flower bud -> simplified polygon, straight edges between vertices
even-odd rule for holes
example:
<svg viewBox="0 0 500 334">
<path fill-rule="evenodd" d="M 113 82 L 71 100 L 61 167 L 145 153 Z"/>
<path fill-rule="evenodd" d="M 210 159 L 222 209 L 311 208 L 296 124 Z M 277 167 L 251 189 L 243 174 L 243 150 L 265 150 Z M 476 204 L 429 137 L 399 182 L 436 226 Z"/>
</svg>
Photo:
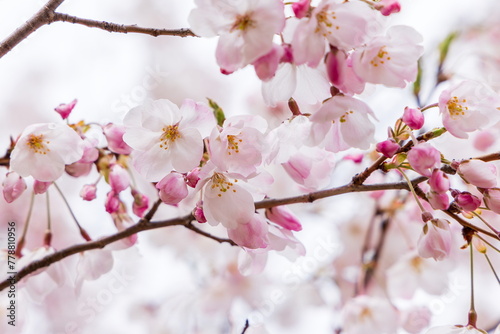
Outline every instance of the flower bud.
<svg viewBox="0 0 500 334">
<path fill-rule="evenodd" d="M 57 107 L 54 110 L 58 113 L 59 113 L 62 118 L 63 119 L 67 119 L 75 106 L 77 102 L 77 99 L 74 99 L 74 100 L 67 104 L 61 104 Z"/>
<path fill-rule="evenodd" d="M 399 150 L 400 146 L 393 140 L 392 139 L 388 139 L 388 140 L 383 141 L 376 144 L 376 150 L 381 153 L 388 158 L 390 158 Z"/>
<path fill-rule="evenodd" d="M 447 210 L 449 207 L 449 198 L 447 193 L 442 193 L 440 194 L 433 191 L 429 191 L 426 195 L 433 209 L 438 210 Z"/>
<path fill-rule="evenodd" d="M 279 225 L 288 230 L 297 231 L 302 230 L 302 227 L 297 217 L 285 206 L 275 206 L 277 207 L 270 208 L 265 210 L 265 214 L 268 219 L 273 222 Z"/>
<path fill-rule="evenodd" d="M 305 17 L 309 9 L 310 3 L 311 0 L 299 0 L 299 1 L 292 3 L 292 8 L 295 15 L 298 19 Z"/>
<path fill-rule="evenodd" d="M 42 194 L 46 192 L 49 187 L 52 183 L 53 182 L 46 182 L 35 180 L 34 184 L 33 185 L 34 193 L 37 194 Z"/>
<path fill-rule="evenodd" d="M 455 200 L 455 201 L 463 210 L 468 211 L 474 211 L 480 206 L 481 202 L 481 201 L 477 196 L 473 195 L 469 192 L 461 192 L 453 196 Z"/>
<path fill-rule="evenodd" d="M 193 215 L 198 222 L 201 223 L 206 223 L 207 221 L 203 211 L 203 203 L 202 201 L 198 201 L 195 208 L 193 211 Z"/>
<path fill-rule="evenodd" d="M 442 260 L 448 256 L 451 249 L 452 237 L 448 221 L 441 219 L 434 219 L 425 223 L 422 234 L 421 234 L 417 244 L 418 254 L 424 258 L 433 258 L 437 261 Z"/>
<path fill-rule="evenodd" d="M 130 183 L 130 178 L 128 172 L 123 167 L 118 164 L 115 164 L 111 166 L 111 167 L 109 175 L 109 183 L 111 187 L 114 192 L 119 193 L 129 187 Z"/>
<path fill-rule="evenodd" d="M 446 174 L 441 171 L 442 170 L 436 169 L 434 170 L 433 170 L 432 174 L 428 182 L 432 190 L 437 193 L 443 193 L 448 191 L 450 187 L 450 182 Z"/>
<path fill-rule="evenodd" d="M 424 176 L 430 177 L 434 169 L 441 167 L 441 157 L 440 152 L 428 143 L 420 143 L 413 147 L 408 153 L 407 157 L 408 161 L 413 169 L 418 173 Z"/>
<path fill-rule="evenodd" d="M 108 144 L 108 149 L 114 153 L 127 155 L 132 152 L 132 148 L 127 144 L 123 140 L 123 136 L 125 132 L 125 127 L 123 126 L 117 125 L 110 123 L 103 127 L 103 132 L 107 140 Z"/>
<path fill-rule="evenodd" d="M 500 214 L 500 189 L 498 188 L 489 188 L 491 189 L 486 189 L 483 193 L 483 199 L 485 204 L 487 208 L 494 212 L 498 214 Z"/>
<path fill-rule="evenodd" d="M 496 167 L 492 164 L 480 160 L 474 159 L 469 160 L 465 160 L 461 162 L 457 170 L 460 176 L 464 178 L 467 182 L 472 184 L 477 187 L 484 188 L 491 188 L 496 187 L 497 183 L 497 174 Z"/>
<path fill-rule="evenodd" d="M 197 184 L 200 179 L 199 174 L 200 174 L 201 168 L 200 167 L 196 167 L 191 171 L 187 173 L 186 178 L 186 184 L 191 187 L 194 188 L 195 188 Z"/>
<path fill-rule="evenodd" d="M 176 172 L 172 172 L 165 176 L 162 180 L 156 184 L 156 187 L 159 191 L 159 196 L 162 201 L 167 204 L 174 205 L 178 204 L 182 200 L 188 196 L 188 190 L 182 174 Z"/>
<path fill-rule="evenodd" d="M 412 108 L 406 107 L 404 111 L 402 119 L 405 124 L 413 130 L 417 130 L 421 129 L 425 121 L 423 113 L 417 108 Z"/>
<path fill-rule="evenodd" d="M 27 187 L 25 182 L 23 178 L 19 174 L 15 172 L 8 172 L 2 184 L 3 186 L 3 196 L 7 203 L 11 203 L 19 197 L 24 191 Z"/>
<path fill-rule="evenodd" d="M 109 193 L 108 191 L 107 197 L 105 203 L 105 208 L 108 213 L 113 213 L 117 212 L 120 208 L 120 200 L 117 193 L 115 193 L 112 189 Z"/>
<path fill-rule="evenodd" d="M 145 212 L 148 208 L 149 204 L 149 200 L 147 196 L 133 189 L 132 191 L 132 195 L 134 198 L 132 209 L 134 214 L 141 218 L 143 217 Z"/>
<path fill-rule="evenodd" d="M 80 196 L 84 199 L 82 200 L 90 201 L 96 198 L 96 193 L 97 189 L 95 184 L 88 184 L 83 186 L 80 192 Z"/>
</svg>

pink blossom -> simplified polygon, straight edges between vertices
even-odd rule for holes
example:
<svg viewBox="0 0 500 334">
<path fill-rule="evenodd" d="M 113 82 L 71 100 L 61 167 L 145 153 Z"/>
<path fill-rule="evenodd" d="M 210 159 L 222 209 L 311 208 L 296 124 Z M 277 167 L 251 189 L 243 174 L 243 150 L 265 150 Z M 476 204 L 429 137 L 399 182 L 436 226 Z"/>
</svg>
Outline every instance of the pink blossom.
<svg viewBox="0 0 500 334">
<path fill-rule="evenodd" d="M 268 247 L 268 238 L 267 223 L 265 219 L 259 214 L 255 213 L 250 221 L 244 224 L 238 224 L 235 229 L 228 229 L 228 234 L 229 238 L 236 242 L 240 246 L 251 249 L 264 248 Z"/>
<path fill-rule="evenodd" d="M 200 167 L 196 167 L 191 171 L 186 174 L 185 180 L 187 185 L 193 188 L 195 188 L 197 184 L 200 179 L 199 174 L 201 170 L 201 168 Z"/>
<path fill-rule="evenodd" d="M 33 189 L 35 194 L 41 194 L 45 193 L 52 183 L 53 182 L 44 182 L 36 180 L 35 180 L 33 184 Z"/>
<path fill-rule="evenodd" d="M 288 207 L 284 206 L 278 206 L 270 208 L 265 210 L 265 215 L 270 221 L 275 223 L 286 229 L 294 231 L 298 231 L 302 230 L 302 226 L 299 220 Z"/>
<path fill-rule="evenodd" d="M 353 147 L 364 149 L 368 149 L 370 145 L 374 140 L 375 127 L 369 117 L 374 117 L 374 114 L 368 105 L 360 100 L 347 96 L 335 96 L 324 103 L 319 110 L 314 113 L 309 119 L 313 124 L 312 130 L 313 140 L 317 143 L 324 142 L 326 149 L 336 152 Z"/>
<path fill-rule="evenodd" d="M 438 261 L 445 259 L 450 253 L 452 242 L 452 237 L 448 221 L 441 219 L 433 219 L 424 224 L 423 233 L 421 234 L 417 244 L 418 254 L 424 258 L 429 258 L 431 257 Z"/>
<path fill-rule="evenodd" d="M 481 203 L 481 198 L 480 200 L 477 196 L 473 195 L 469 192 L 459 192 L 457 191 L 456 193 L 452 193 L 452 197 L 453 196 L 455 201 L 463 210 L 468 211 L 474 211 L 479 207 Z"/>
<path fill-rule="evenodd" d="M 489 188 L 491 189 L 486 189 L 483 193 L 483 199 L 485 204 L 487 208 L 498 214 L 500 214 L 500 189 L 498 188 Z"/>
<path fill-rule="evenodd" d="M 86 201 L 91 201 L 97 197 L 96 192 L 97 192 L 97 188 L 95 184 L 87 184 L 83 186 L 80 192 L 80 196 Z"/>
<path fill-rule="evenodd" d="M 27 186 L 24 180 L 20 175 L 15 172 L 8 172 L 5 178 L 2 183 L 3 189 L 3 196 L 7 203 L 11 203 L 14 201 L 26 190 Z"/>
<path fill-rule="evenodd" d="M 496 141 L 497 140 L 496 136 L 491 132 L 493 131 L 483 130 L 485 131 L 480 131 L 474 138 L 473 144 L 476 149 L 481 151 L 485 151 L 489 149 Z"/>
<path fill-rule="evenodd" d="M 400 149 L 400 145 L 396 143 L 393 139 L 389 139 L 378 143 L 376 145 L 376 150 L 381 153 L 388 158 L 390 158 Z"/>
<path fill-rule="evenodd" d="M 191 11 L 188 20 L 193 31 L 198 35 L 205 37 L 220 36 L 216 51 L 217 64 L 226 72 L 232 72 L 253 62 L 270 51 L 272 47 L 273 36 L 281 32 L 285 26 L 284 6 L 282 1 L 276 0 L 251 0 L 229 1 L 205 0 L 195 0 L 197 7 Z"/>
<path fill-rule="evenodd" d="M 84 163 L 76 162 L 65 166 L 65 172 L 69 175 L 73 176 L 74 177 L 79 177 L 88 175 L 91 172 L 93 164 L 91 163 Z"/>
<path fill-rule="evenodd" d="M 411 27 L 407 26 L 394 26 L 388 29 L 387 35 L 373 38 L 364 46 L 356 49 L 352 55 L 352 59 L 354 72 L 362 79 L 367 82 L 378 84 L 382 84 L 389 87 L 397 87 L 404 88 L 407 83 L 415 80 L 418 70 L 417 62 L 423 52 L 423 47 L 419 45 L 422 41 L 421 35 Z"/>
<path fill-rule="evenodd" d="M 343 332 L 351 334 L 381 333 L 392 334 L 397 333 L 399 317 L 397 310 L 385 299 L 365 295 L 361 295 L 349 300 L 343 307 L 341 317 L 343 325 Z"/>
<path fill-rule="evenodd" d="M 206 106 L 190 100 L 185 100 L 180 109 L 174 104 L 168 100 L 163 99 L 146 103 L 129 111 L 125 117 L 124 122 L 127 128 L 123 138 L 125 142 L 138 152 L 133 158 L 134 167 L 149 181 L 157 182 L 173 169 L 179 172 L 187 172 L 198 166 L 203 153 L 203 138 L 207 136 L 216 124 L 212 111 Z"/>
<path fill-rule="evenodd" d="M 345 53 L 341 50 L 332 49 L 326 56 L 326 67 L 328 78 L 333 85 L 342 92 L 349 95 L 358 94 L 363 93 L 365 86 L 365 81 L 357 76 L 352 67 L 352 62 Z"/>
<path fill-rule="evenodd" d="M 292 4 L 292 8 L 295 15 L 298 19 L 305 17 L 308 11 L 309 11 L 310 5 L 311 0 L 299 0 L 293 3 Z"/>
<path fill-rule="evenodd" d="M 431 177 L 432 171 L 436 168 L 440 168 L 441 164 L 441 156 L 440 152 L 436 149 L 429 143 L 421 143 L 411 148 L 407 156 L 408 161 L 413 169 L 418 173 L 424 176 Z"/>
<path fill-rule="evenodd" d="M 57 179 L 63 174 L 65 166 L 79 160 L 83 154 L 83 142 L 79 135 L 66 124 L 43 123 L 45 124 L 34 124 L 27 127 L 23 132 L 17 142 L 11 154 L 10 168 L 23 177 L 30 176 L 37 180 L 47 182 L 53 181 Z"/>
<path fill-rule="evenodd" d="M 344 160 L 350 160 L 356 164 L 358 164 L 362 162 L 364 157 L 364 154 L 360 153 L 358 154 L 350 154 L 343 157 Z"/>
<path fill-rule="evenodd" d="M 127 171 L 123 167 L 118 164 L 114 164 L 110 167 L 109 176 L 109 183 L 113 191 L 118 194 L 119 193 L 129 187 L 130 183 L 130 177 Z"/>
<path fill-rule="evenodd" d="M 170 205 L 175 205 L 187 197 L 188 191 L 184 177 L 182 174 L 175 172 L 171 172 L 164 177 L 161 181 L 156 184 L 156 187 L 159 191 L 159 196 L 162 201 L 163 202 Z"/>
<path fill-rule="evenodd" d="M 67 104 L 61 104 L 57 107 L 54 110 L 61 115 L 62 119 L 67 119 L 70 114 L 75 106 L 77 102 L 77 99 L 74 99 L 74 100 Z"/>
<path fill-rule="evenodd" d="M 103 127 L 103 132 L 107 140 L 108 144 L 108 149 L 114 153 L 127 155 L 132 152 L 132 148 L 124 142 L 123 137 L 126 130 L 127 129 L 123 126 L 118 125 L 110 123 Z"/>
<path fill-rule="evenodd" d="M 134 198 L 132 209 L 134 214 L 139 217 L 142 218 L 147 210 L 149 206 L 149 198 L 145 195 L 133 189 L 132 191 L 132 195 Z"/>
<path fill-rule="evenodd" d="M 450 187 L 450 182 L 446 174 L 440 170 L 438 169 L 434 169 L 430 177 L 428 182 L 432 190 L 437 193 L 444 193 L 448 191 Z"/>
<path fill-rule="evenodd" d="M 323 0 L 312 12 L 310 16 L 306 19 L 301 20 L 297 26 L 293 37 L 292 44 L 294 51 L 294 58 L 297 65 L 306 64 L 312 67 L 317 67 L 325 53 L 326 42 L 340 49 L 348 51 L 354 47 L 361 45 L 380 29 L 381 26 L 375 12 L 366 5 L 360 2 L 348 2 L 338 3 L 332 0 Z"/>
<path fill-rule="evenodd" d="M 472 81 L 463 81 L 442 92 L 439 98 L 439 108 L 442 115 L 442 121 L 445 128 L 454 136 L 460 138 L 468 138 L 468 132 L 472 132 L 490 124 L 492 124 L 500 120 L 500 97 L 490 88 L 480 83 Z"/>
<path fill-rule="evenodd" d="M 120 207 L 121 202 L 118 196 L 119 195 L 112 190 L 108 192 L 107 197 L 105 203 L 105 208 L 108 213 L 114 213 L 118 211 Z"/>
<path fill-rule="evenodd" d="M 461 161 L 457 171 L 461 177 L 465 179 L 467 182 L 472 184 L 477 187 L 484 188 L 492 188 L 497 186 L 497 171 L 495 165 L 490 163 L 475 159 Z"/>
<path fill-rule="evenodd" d="M 193 215 L 197 221 L 197 222 L 202 223 L 206 223 L 207 221 L 206 217 L 204 216 L 203 207 L 203 203 L 204 202 L 200 201 L 198 202 L 197 202 L 194 210 L 193 211 Z"/>
<path fill-rule="evenodd" d="M 267 122 L 260 116 L 238 116 L 226 119 L 221 130 L 214 128 L 210 137 L 209 146 L 210 157 L 213 164 L 221 171 L 228 171 L 239 174 L 243 177 L 248 177 L 256 172 L 263 160 L 263 153 L 267 146 L 264 135 L 261 131 L 265 131 L 267 127 Z"/>
<path fill-rule="evenodd" d="M 382 0 L 378 2 L 377 2 L 375 6 L 375 8 L 381 12 L 383 16 L 388 16 L 391 14 L 400 12 L 401 8 L 401 6 L 398 0 Z"/>
<path fill-rule="evenodd" d="M 275 74 L 277 70 L 281 59 L 284 53 L 283 47 L 277 45 L 273 45 L 273 48 L 266 54 L 262 56 L 252 63 L 255 69 L 255 71 L 260 80 L 267 81 L 271 79 Z"/>
<path fill-rule="evenodd" d="M 423 114 L 420 109 L 416 108 L 413 108 L 405 107 L 403 115 L 402 120 L 405 124 L 413 130 L 417 130 L 421 129 L 424 124 L 425 119 Z"/>
<path fill-rule="evenodd" d="M 430 192 L 426 193 L 426 196 L 433 209 L 438 210 L 447 210 L 449 207 L 450 202 L 449 199 L 448 195 L 446 192 L 442 193 L 438 193 L 434 191 L 431 190 Z"/>
</svg>

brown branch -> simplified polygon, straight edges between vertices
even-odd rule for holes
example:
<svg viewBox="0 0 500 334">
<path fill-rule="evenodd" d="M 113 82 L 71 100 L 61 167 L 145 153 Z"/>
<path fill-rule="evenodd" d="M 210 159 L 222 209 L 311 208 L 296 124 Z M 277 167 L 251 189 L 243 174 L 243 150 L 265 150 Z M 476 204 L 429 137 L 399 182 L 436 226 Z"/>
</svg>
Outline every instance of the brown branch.
<svg viewBox="0 0 500 334">
<path fill-rule="evenodd" d="M 185 37 L 198 37 L 189 29 L 160 29 L 139 27 L 135 25 L 125 25 L 103 21 L 98 21 L 82 18 L 61 13 L 54 13 L 53 20 L 50 22 L 56 22 L 56 21 L 73 23 L 74 24 L 78 24 L 93 28 L 98 28 L 109 32 L 128 33 L 138 33 L 147 34 L 156 37 L 162 35 Z"/>
<path fill-rule="evenodd" d="M 244 328 L 243 329 L 241 333 L 241 334 L 245 334 L 247 330 L 249 327 L 249 323 L 248 318 L 245 322 Z"/>
<path fill-rule="evenodd" d="M 185 227 L 197 233 L 206 237 L 214 240 L 220 243 L 228 243 L 233 246 L 238 246 L 233 240 L 221 238 L 214 236 L 196 227 L 190 223 L 188 224 L 186 224 Z"/>
<path fill-rule="evenodd" d="M 49 0 L 40 10 L 27 21 L 22 25 L 18 28 L 0 44 L 0 58 L 2 57 L 14 48 L 18 44 L 25 39 L 32 33 L 42 26 L 50 23 L 54 16 L 54 12 L 64 0 Z"/>
</svg>

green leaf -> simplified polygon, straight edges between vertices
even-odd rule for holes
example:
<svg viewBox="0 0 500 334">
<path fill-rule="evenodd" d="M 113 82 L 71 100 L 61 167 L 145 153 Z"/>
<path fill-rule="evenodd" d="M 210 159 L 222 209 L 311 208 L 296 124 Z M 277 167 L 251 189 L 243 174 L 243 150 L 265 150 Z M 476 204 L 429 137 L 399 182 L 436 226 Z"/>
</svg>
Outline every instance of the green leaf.
<svg viewBox="0 0 500 334">
<path fill-rule="evenodd" d="M 225 120 L 225 115 L 222 109 L 216 102 L 209 98 L 207 98 L 209 105 L 212 109 L 218 125 L 221 126 L 222 126 Z"/>
</svg>

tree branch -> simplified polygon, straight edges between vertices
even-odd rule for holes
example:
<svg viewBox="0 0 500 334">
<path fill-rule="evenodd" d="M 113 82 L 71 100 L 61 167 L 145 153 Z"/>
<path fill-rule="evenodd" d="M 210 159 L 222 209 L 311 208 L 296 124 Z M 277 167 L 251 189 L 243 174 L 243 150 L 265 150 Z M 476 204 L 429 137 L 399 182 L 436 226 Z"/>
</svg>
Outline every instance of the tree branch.
<svg viewBox="0 0 500 334">
<path fill-rule="evenodd" d="M 41 9 L 26 22 L 18 28 L 0 44 L 0 58 L 2 57 L 14 48 L 18 44 L 25 39 L 32 33 L 42 26 L 46 24 L 50 23 L 53 18 L 55 9 L 57 9 L 64 0 L 49 0 Z"/>
<path fill-rule="evenodd" d="M 147 34 L 156 37 L 162 35 L 185 37 L 191 36 L 192 37 L 198 37 L 189 29 L 160 29 L 139 27 L 135 25 L 125 25 L 103 21 L 98 21 L 82 18 L 61 13 L 54 13 L 53 20 L 50 22 L 56 22 L 56 21 L 73 23 L 74 24 L 78 24 L 93 28 L 98 28 L 109 32 L 128 33 L 136 33 Z"/>
</svg>

